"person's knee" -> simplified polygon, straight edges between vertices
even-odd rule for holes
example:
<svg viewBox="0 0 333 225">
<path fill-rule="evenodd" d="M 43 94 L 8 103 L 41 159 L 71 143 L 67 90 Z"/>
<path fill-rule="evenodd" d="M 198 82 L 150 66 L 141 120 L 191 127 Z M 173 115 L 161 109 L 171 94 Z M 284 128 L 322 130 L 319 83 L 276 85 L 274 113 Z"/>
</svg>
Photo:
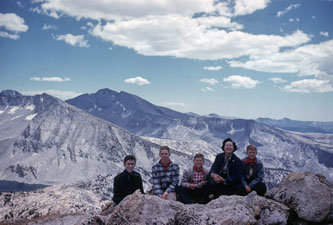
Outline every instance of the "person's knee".
<svg viewBox="0 0 333 225">
<path fill-rule="evenodd" d="M 169 194 L 168 192 L 167 199 L 168 200 L 172 200 L 176 201 L 177 197 L 176 198 L 176 193 L 174 192 L 170 192 Z"/>
</svg>

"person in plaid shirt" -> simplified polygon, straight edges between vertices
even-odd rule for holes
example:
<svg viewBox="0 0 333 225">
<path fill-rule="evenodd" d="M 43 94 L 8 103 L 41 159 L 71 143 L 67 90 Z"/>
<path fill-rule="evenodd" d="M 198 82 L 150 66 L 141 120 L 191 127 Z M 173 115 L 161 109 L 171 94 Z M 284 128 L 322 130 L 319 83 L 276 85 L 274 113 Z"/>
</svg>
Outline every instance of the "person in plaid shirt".
<svg viewBox="0 0 333 225">
<path fill-rule="evenodd" d="M 180 200 L 185 204 L 200 203 L 208 203 L 208 196 L 209 192 L 207 184 L 208 173 L 209 171 L 203 167 L 204 161 L 204 156 L 201 154 L 195 154 L 193 162 L 193 167 L 190 168 L 184 171 L 183 176 L 181 180 L 180 185 L 176 187 L 176 192 L 179 196 Z"/>
<path fill-rule="evenodd" d="M 160 160 L 157 164 L 152 167 L 152 178 L 153 190 L 153 194 L 159 196 L 163 199 L 172 200 L 176 200 L 176 198 L 175 189 L 179 182 L 179 168 L 178 164 L 173 163 L 170 159 L 170 150 L 168 146 L 163 146 L 160 148 L 159 157 L 160 155 Z"/>
</svg>

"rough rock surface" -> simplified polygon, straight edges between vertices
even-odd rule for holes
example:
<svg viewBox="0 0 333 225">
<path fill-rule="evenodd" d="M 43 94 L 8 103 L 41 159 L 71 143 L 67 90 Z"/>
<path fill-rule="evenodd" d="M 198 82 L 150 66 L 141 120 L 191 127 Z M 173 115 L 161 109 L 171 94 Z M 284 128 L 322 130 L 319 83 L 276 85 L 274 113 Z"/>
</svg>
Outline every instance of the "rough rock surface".
<svg viewBox="0 0 333 225">
<path fill-rule="evenodd" d="M 293 172 L 288 175 L 280 184 L 279 188 L 275 190 L 272 194 L 273 199 L 286 205 L 296 212 L 299 218 L 303 219 L 310 222 L 332 221 L 333 217 L 333 185 L 329 182 L 328 182 L 324 176 L 316 174 L 306 173 Z"/>
<path fill-rule="evenodd" d="M 170 225 L 175 224 L 180 225 L 185 224 L 204 225 L 217 224 L 298 224 L 332 224 L 333 220 L 333 197 L 333 185 L 322 176 L 308 173 L 291 173 L 283 181 L 277 189 L 271 191 L 264 197 L 258 196 L 255 191 L 244 197 L 240 196 L 222 196 L 205 205 L 198 204 L 186 205 L 179 202 L 163 200 L 156 196 L 147 194 L 143 195 L 138 191 L 124 199 L 119 205 L 109 204 L 109 200 L 104 202 L 105 196 L 94 189 L 88 190 L 90 186 L 75 185 L 69 186 L 53 186 L 33 192 L 7 193 L 0 193 L 0 224 L 29 224 L 40 225 L 44 224 L 59 225 L 67 224 L 86 225 L 112 225 L 147 224 Z M 101 210 L 105 204 L 109 206 Z"/>
<path fill-rule="evenodd" d="M 0 196 L 0 221 L 22 220 L 26 220 L 40 218 L 51 217 L 55 215 L 65 215 L 84 214 L 90 212 L 100 212 L 103 202 L 92 192 L 87 190 L 77 189 L 73 187 L 61 186 L 54 186 L 33 192 L 2 193 Z"/>
<path fill-rule="evenodd" d="M 195 204 L 187 205 L 174 201 L 165 201 L 156 196 L 146 195 L 137 192 L 122 201 L 112 212 L 107 219 L 107 224 L 113 225 L 146 224 L 187 224 L 273 224 L 287 224 L 288 216 L 288 208 L 282 204 L 259 196 L 254 192 L 245 197 L 237 196 L 224 196 L 212 201 L 206 205 Z"/>
</svg>

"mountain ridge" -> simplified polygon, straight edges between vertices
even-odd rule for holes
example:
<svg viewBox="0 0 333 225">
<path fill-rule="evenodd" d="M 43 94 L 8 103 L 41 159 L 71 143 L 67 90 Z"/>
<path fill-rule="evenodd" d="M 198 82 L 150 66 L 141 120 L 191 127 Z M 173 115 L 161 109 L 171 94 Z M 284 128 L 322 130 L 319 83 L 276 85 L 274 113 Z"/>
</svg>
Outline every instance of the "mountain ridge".
<svg viewBox="0 0 333 225">
<path fill-rule="evenodd" d="M 263 159 L 267 168 L 277 168 L 290 170 L 303 171 L 308 170 L 317 173 L 322 173 L 328 176 L 332 181 L 333 177 L 332 169 L 333 164 L 329 159 L 333 158 L 333 148 L 330 142 L 324 140 L 318 141 L 314 138 L 273 127 L 255 120 L 237 119 L 239 118 L 228 119 L 214 114 L 207 116 L 200 116 L 190 113 L 175 113 L 166 115 L 161 113 L 157 115 L 148 112 L 155 110 L 142 110 L 142 105 L 128 104 L 134 100 L 126 100 L 120 98 L 118 92 L 110 92 L 116 101 L 109 102 L 107 109 L 100 106 L 98 102 L 106 102 L 107 98 L 100 98 L 97 93 L 86 96 L 79 96 L 73 99 L 66 101 L 75 106 L 90 111 L 79 103 L 86 102 L 90 102 L 91 106 L 97 105 L 89 109 L 98 108 L 98 110 L 93 110 L 89 112 L 94 115 L 109 121 L 122 127 L 140 136 L 155 138 L 155 143 L 163 143 L 181 151 L 188 151 L 181 148 L 187 145 L 181 142 L 195 143 L 198 139 L 206 142 L 201 145 L 197 144 L 190 152 L 209 152 L 204 149 L 211 145 L 210 149 L 216 149 L 212 153 L 208 155 L 210 161 L 214 161 L 214 155 L 220 152 L 221 143 L 225 138 L 230 137 L 236 142 L 240 150 L 235 153 L 241 158 L 245 156 L 245 147 L 249 144 L 253 144 L 258 147 L 259 157 Z M 148 107 L 158 109 L 160 107 L 150 103 Z M 170 140 L 178 140 L 179 144 L 173 141 L 167 142 L 168 138 Z M 126 98 L 132 98 L 134 95 L 126 95 Z M 136 95 L 135 99 L 142 99 Z"/>
</svg>

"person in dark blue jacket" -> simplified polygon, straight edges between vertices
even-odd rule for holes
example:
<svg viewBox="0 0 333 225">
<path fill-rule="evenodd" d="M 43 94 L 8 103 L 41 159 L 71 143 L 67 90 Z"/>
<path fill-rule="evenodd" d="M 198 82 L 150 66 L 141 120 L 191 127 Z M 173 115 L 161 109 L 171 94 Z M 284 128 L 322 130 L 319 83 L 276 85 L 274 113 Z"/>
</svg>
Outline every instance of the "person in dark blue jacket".
<svg viewBox="0 0 333 225">
<path fill-rule="evenodd" d="M 243 159 L 242 164 L 243 162 L 243 174 L 241 179 L 241 183 L 238 187 L 238 191 L 239 195 L 246 195 L 252 191 L 256 191 L 258 195 L 263 196 L 266 192 L 267 188 L 265 184 L 264 182 L 263 184 L 264 172 L 264 167 L 262 162 L 256 157 L 257 155 L 257 150 L 256 146 L 252 145 L 248 145 L 247 148 L 247 157 Z"/>
<path fill-rule="evenodd" d="M 125 170 L 114 178 L 114 194 L 112 199 L 115 204 L 119 204 L 126 196 L 133 194 L 136 190 L 140 190 L 143 195 L 144 193 L 142 179 L 140 174 L 134 170 L 136 163 L 136 158 L 132 155 L 127 155 L 124 159 L 124 164 Z"/>
<path fill-rule="evenodd" d="M 242 167 L 241 160 L 233 153 L 238 149 L 235 143 L 232 139 L 228 138 L 223 141 L 222 147 L 221 147 L 224 152 L 217 155 L 213 164 L 210 171 L 211 184 L 212 184 L 211 188 L 213 192 L 215 199 L 221 195 L 231 195 L 237 193 L 237 186 L 240 181 L 242 172 Z"/>
</svg>

